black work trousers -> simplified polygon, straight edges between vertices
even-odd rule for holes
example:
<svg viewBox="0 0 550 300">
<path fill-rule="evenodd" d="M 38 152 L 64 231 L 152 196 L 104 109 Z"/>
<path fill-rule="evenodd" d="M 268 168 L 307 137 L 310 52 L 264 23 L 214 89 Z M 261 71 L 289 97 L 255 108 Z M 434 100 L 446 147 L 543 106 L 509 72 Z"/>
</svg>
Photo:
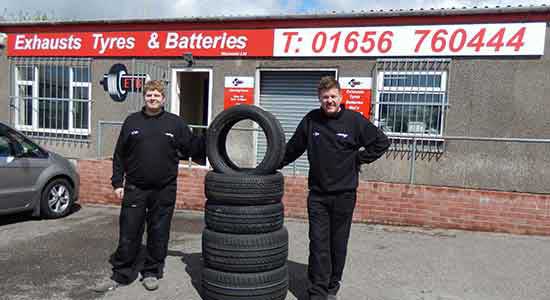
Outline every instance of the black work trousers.
<svg viewBox="0 0 550 300">
<path fill-rule="evenodd" d="M 310 300 L 326 300 L 329 293 L 335 295 L 340 287 L 347 252 L 347 248 L 352 220 L 353 213 L 356 201 L 356 191 L 345 192 L 332 194 L 322 194 L 310 191 L 308 198 L 309 232 L 310 245 L 309 250 L 309 259 L 308 274 L 311 285 L 309 289 Z"/>
<path fill-rule="evenodd" d="M 125 185 L 119 220 L 119 241 L 117 249 L 111 256 L 110 261 L 113 272 L 112 279 L 123 284 L 128 284 L 137 279 L 139 272 L 144 277 L 153 277 L 162 278 L 165 259 L 167 255 L 170 229 L 175 203 L 177 186 L 175 181 L 161 188 L 153 189 L 142 189 L 130 184 Z M 142 247 L 142 240 L 146 224 L 147 226 L 147 242 L 146 247 Z"/>
</svg>

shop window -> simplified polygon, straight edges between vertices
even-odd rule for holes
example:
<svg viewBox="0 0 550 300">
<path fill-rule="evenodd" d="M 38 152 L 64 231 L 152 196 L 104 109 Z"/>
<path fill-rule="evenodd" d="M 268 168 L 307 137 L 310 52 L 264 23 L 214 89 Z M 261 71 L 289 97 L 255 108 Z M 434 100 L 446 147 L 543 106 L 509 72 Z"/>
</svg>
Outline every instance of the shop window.
<svg viewBox="0 0 550 300">
<path fill-rule="evenodd" d="M 421 146 L 421 151 L 442 151 L 442 144 L 444 132 L 444 124 L 447 105 L 447 92 L 448 60 L 426 60 L 422 59 L 414 60 L 382 60 L 378 62 L 375 113 L 375 123 L 392 138 L 396 149 L 405 145 L 408 151 L 411 140 L 417 140 Z"/>
<path fill-rule="evenodd" d="M 15 92 L 11 96 L 11 106 L 14 111 L 15 127 L 32 136 L 57 137 L 72 137 L 87 138 L 90 132 L 91 96 L 91 73 L 89 60 L 71 59 L 43 59 L 29 58 L 23 59 L 12 59 L 12 68 L 15 81 L 14 88 Z"/>
</svg>

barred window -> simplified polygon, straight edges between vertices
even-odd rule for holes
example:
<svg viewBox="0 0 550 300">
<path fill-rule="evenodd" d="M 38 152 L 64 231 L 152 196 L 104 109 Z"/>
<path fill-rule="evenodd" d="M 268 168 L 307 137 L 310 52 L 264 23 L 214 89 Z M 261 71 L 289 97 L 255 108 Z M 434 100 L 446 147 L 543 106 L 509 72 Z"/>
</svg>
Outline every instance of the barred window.
<svg viewBox="0 0 550 300">
<path fill-rule="evenodd" d="M 15 127 L 31 135 L 37 135 L 49 137 L 86 136 L 90 134 L 91 92 L 91 73 L 89 60 L 75 59 L 61 59 L 13 58 L 12 63 L 15 93 L 11 95 L 14 112 Z"/>
<path fill-rule="evenodd" d="M 439 72 L 436 74 L 423 74 L 419 72 L 379 72 L 382 79 L 381 85 L 378 90 L 378 111 L 380 124 L 384 130 L 393 133 L 401 134 L 442 135 L 442 109 L 445 103 L 445 89 L 444 85 L 446 74 L 445 72 Z"/>
<path fill-rule="evenodd" d="M 449 60 L 445 59 L 388 59 L 378 61 L 376 72 L 377 80 L 375 114 L 375 121 L 378 126 L 394 139 L 394 146 L 405 140 L 405 144 L 412 138 L 422 141 L 423 146 L 430 145 L 423 150 L 440 152 L 439 146 L 443 143 L 438 143 L 444 135 L 444 129 L 445 113 L 447 105 L 447 81 Z"/>
</svg>

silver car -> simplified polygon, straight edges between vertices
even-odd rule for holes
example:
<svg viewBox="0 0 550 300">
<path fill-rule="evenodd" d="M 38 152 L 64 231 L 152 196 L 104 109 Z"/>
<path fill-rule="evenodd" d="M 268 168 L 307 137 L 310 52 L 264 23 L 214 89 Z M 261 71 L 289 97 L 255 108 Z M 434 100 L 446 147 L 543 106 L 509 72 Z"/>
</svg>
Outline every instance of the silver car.
<svg viewBox="0 0 550 300">
<path fill-rule="evenodd" d="M 0 122 L 0 214 L 5 214 L 26 211 L 32 211 L 33 216 L 40 216 L 48 218 L 58 218 L 67 215 L 70 211 L 73 204 L 78 198 L 80 179 L 75 167 L 71 162 L 57 154 L 46 150 L 36 144 L 12 128 Z"/>
</svg>

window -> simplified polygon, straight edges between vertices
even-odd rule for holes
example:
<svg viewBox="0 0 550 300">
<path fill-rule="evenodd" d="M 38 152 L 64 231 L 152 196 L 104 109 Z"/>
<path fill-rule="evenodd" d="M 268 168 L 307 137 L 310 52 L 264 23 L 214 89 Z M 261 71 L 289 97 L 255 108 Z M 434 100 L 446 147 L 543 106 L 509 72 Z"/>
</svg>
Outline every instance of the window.
<svg viewBox="0 0 550 300">
<path fill-rule="evenodd" d="M 438 72 L 435 74 L 425 74 L 421 72 L 380 72 L 378 91 L 377 120 L 379 120 L 379 124 L 384 131 L 395 134 L 416 135 L 442 136 L 443 122 L 443 111 L 446 99 L 446 92 L 445 88 L 446 76 L 446 72 Z"/>
<path fill-rule="evenodd" d="M 424 141 L 441 141 L 444 134 L 445 113 L 447 105 L 447 80 L 449 60 L 444 59 L 434 60 L 407 60 L 391 59 L 378 61 L 375 115 L 375 121 L 378 126 L 394 139 L 394 147 L 396 139 L 409 140 L 413 138 Z M 427 143 L 433 146 L 439 147 L 438 143 Z"/>
<path fill-rule="evenodd" d="M 15 95 L 11 95 L 14 101 L 11 106 L 15 108 L 16 128 L 28 133 L 40 133 L 46 136 L 65 135 L 88 135 L 90 131 L 91 89 L 91 78 L 89 60 L 37 60 L 28 59 L 14 61 Z"/>
<path fill-rule="evenodd" d="M 0 136 L 0 158 L 4 158 L 12 155 L 10 146 L 9 141 L 6 136 Z"/>
<path fill-rule="evenodd" d="M 8 130 L 7 135 L 10 139 L 11 146 L 15 156 L 19 157 L 38 158 L 46 158 L 48 157 L 47 153 L 42 150 L 35 144 L 31 142 L 22 135 L 12 130 Z"/>
</svg>

